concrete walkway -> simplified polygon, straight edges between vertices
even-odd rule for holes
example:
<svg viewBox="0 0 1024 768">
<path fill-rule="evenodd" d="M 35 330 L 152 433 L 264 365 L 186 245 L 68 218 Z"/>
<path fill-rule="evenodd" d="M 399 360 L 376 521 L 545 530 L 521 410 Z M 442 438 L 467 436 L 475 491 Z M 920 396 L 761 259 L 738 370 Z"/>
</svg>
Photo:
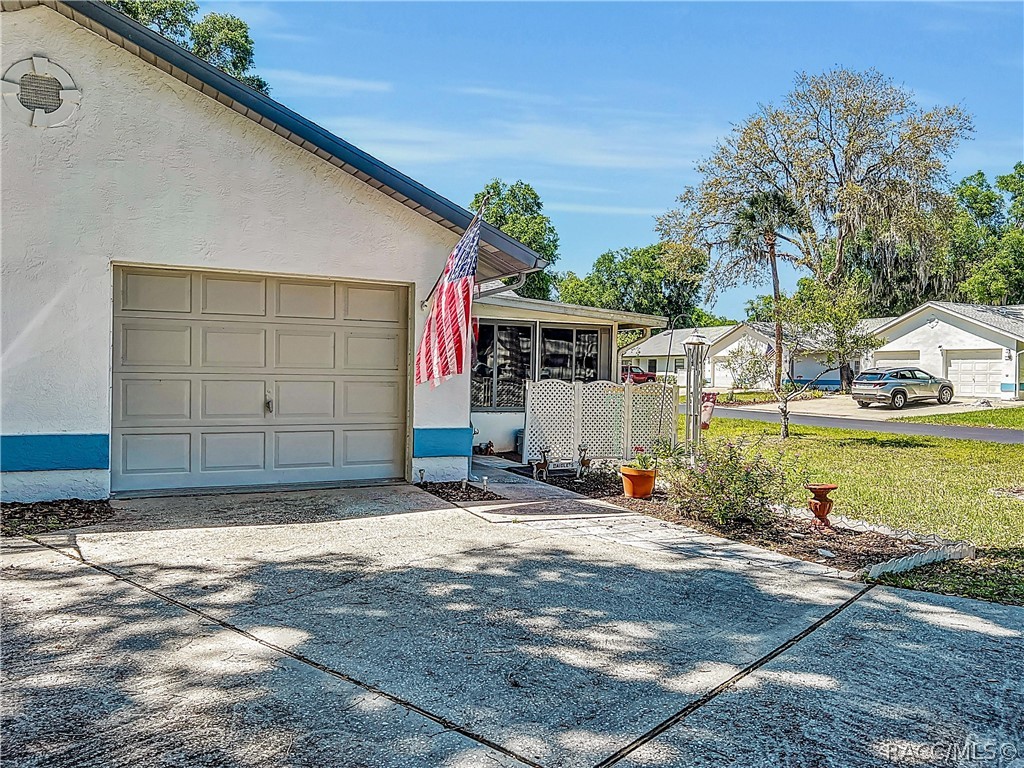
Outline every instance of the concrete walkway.
<svg viewBox="0 0 1024 768">
<path fill-rule="evenodd" d="M 21 766 L 833 766 L 972 765 L 933 757 L 968 749 L 1024 750 L 1024 609 L 861 585 L 574 498 L 525 498 L 539 492 L 528 482 L 499 484 L 524 508 L 547 503 L 547 513 L 492 522 L 477 505 L 461 510 L 410 486 L 119 502 L 114 520 L 87 529 L 3 542 L 4 765 Z"/>
</svg>

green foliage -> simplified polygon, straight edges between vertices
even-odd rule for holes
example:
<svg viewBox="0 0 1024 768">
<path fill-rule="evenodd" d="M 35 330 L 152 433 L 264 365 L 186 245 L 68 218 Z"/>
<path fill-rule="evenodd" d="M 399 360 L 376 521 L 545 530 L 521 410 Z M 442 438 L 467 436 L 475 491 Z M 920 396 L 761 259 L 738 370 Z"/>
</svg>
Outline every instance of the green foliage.
<svg viewBox="0 0 1024 768">
<path fill-rule="evenodd" d="M 639 470 L 652 470 L 656 468 L 656 457 L 651 453 L 640 451 L 635 454 L 633 459 L 625 465 Z"/>
<path fill-rule="evenodd" d="M 864 231 L 873 232 L 871 244 L 892 259 L 919 261 L 928 257 L 929 218 L 944 202 L 945 162 L 961 139 L 973 130 L 970 118 L 958 105 L 921 109 L 910 91 L 873 69 L 861 72 L 837 68 L 819 75 L 799 74 L 794 87 L 779 105 L 767 104 L 737 126 L 697 168 L 701 180 L 679 196 L 680 207 L 659 218 L 658 228 L 664 240 L 707 252 L 726 246 L 734 224 L 733 213 L 754 194 L 774 189 L 792 200 L 803 218 L 799 235 L 794 240 L 796 262 L 818 278 L 830 284 L 848 273 L 848 255 Z"/>
<path fill-rule="evenodd" d="M 800 460 L 807 468 L 812 482 L 838 483 L 839 489 L 831 494 L 838 514 L 926 534 L 932 533 L 951 539 L 966 539 L 979 546 L 1024 547 L 1024 503 L 1017 499 L 992 493 L 992 489 L 1021 486 L 1021 468 L 1024 464 L 1024 446 L 969 440 L 794 425 L 789 441 L 772 440 L 769 435 L 777 430 L 771 424 L 716 416 L 711 425 L 710 436 L 722 439 L 764 441 Z"/>
<path fill-rule="evenodd" d="M 698 268 L 688 273 L 678 272 L 667 258 L 661 245 L 653 245 L 639 248 L 627 248 L 607 252 L 598 257 L 590 273 L 582 278 L 570 272 L 557 277 L 558 300 L 566 303 L 672 317 L 682 316 L 684 325 L 693 325 L 696 319 L 704 319 L 705 314 L 697 315 L 696 299 L 703 270 Z"/>
<path fill-rule="evenodd" d="M 766 385 L 771 374 L 771 360 L 766 357 L 764 353 L 752 345 L 740 344 L 726 356 L 723 365 L 731 376 L 733 388 L 744 390 Z"/>
<path fill-rule="evenodd" d="M 708 520 L 728 528 L 743 523 L 761 525 L 771 520 L 775 507 L 794 502 L 799 498 L 799 490 L 806 481 L 806 473 L 797 457 L 777 449 L 773 451 L 756 442 L 707 438 L 701 444 L 699 452 L 693 465 L 686 461 L 675 462 L 661 473 L 667 482 L 670 495 L 683 513 L 695 518 Z"/>
<path fill-rule="evenodd" d="M 483 190 L 475 195 L 471 203 L 472 210 L 477 211 L 484 199 L 489 199 L 483 213 L 483 219 L 533 250 L 551 264 L 557 262 L 559 237 L 551 221 L 543 212 L 543 204 L 539 195 L 531 185 L 521 180 L 508 184 L 499 179 L 492 179 Z M 520 296 L 531 298 L 550 299 L 555 279 L 550 268 L 528 275 L 526 282 L 517 292 Z"/>
<path fill-rule="evenodd" d="M 948 246 L 944 254 L 950 272 L 963 277 L 958 287 L 969 301 L 987 304 L 1009 304 L 1024 303 L 1024 163 L 1017 163 L 1012 173 L 997 177 L 994 189 L 981 171 L 962 180 L 953 190 L 957 205 L 947 221 Z"/>
<path fill-rule="evenodd" d="M 861 325 L 869 299 L 867 287 L 862 279 L 852 277 L 842 279 L 834 284 L 827 284 L 819 280 L 805 278 L 798 281 L 798 288 L 788 300 L 784 311 L 789 334 L 804 340 L 804 346 L 815 353 L 828 368 L 837 368 L 858 359 L 884 342 Z"/>
<path fill-rule="evenodd" d="M 247 23 L 235 15 L 211 12 L 199 18 L 199 4 L 194 0 L 104 0 L 122 13 L 149 27 L 261 93 L 269 94 L 269 86 L 266 80 L 250 71 L 254 64 L 254 46 Z"/>
<path fill-rule="evenodd" d="M 695 307 L 691 310 L 689 323 L 690 327 L 710 327 L 731 325 L 735 325 L 738 321 L 734 320 L 722 315 L 717 315 L 709 312 L 700 307 Z"/>
</svg>

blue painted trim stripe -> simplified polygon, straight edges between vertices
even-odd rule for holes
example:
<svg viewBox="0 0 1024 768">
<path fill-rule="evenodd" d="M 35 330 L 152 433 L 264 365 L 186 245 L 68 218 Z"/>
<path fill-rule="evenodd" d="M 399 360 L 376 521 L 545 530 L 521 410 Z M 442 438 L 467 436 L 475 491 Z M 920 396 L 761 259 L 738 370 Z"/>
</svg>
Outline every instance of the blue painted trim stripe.
<svg viewBox="0 0 1024 768">
<path fill-rule="evenodd" d="M 413 433 L 413 458 L 464 456 L 471 456 L 473 432 L 471 428 L 414 428 Z"/>
<path fill-rule="evenodd" d="M 0 435 L 0 471 L 9 472 L 24 471 L 110 469 L 109 455 L 110 447 L 109 434 L 35 434 L 31 435 Z"/>
<path fill-rule="evenodd" d="M 1000 392 L 1011 392 L 1015 391 L 1014 383 L 1009 382 L 1002 382 L 1000 385 Z"/>
<path fill-rule="evenodd" d="M 329 153 L 463 229 L 467 228 L 473 217 L 472 213 L 270 98 L 248 87 L 219 69 L 102 2 L 79 2 L 69 0 L 68 4 L 76 12 L 99 24 L 262 116 L 315 146 Z M 496 227 L 483 221 L 481 228 L 482 240 L 494 246 L 520 264 L 515 269 L 541 269 L 548 263 L 534 251 Z"/>
</svg>

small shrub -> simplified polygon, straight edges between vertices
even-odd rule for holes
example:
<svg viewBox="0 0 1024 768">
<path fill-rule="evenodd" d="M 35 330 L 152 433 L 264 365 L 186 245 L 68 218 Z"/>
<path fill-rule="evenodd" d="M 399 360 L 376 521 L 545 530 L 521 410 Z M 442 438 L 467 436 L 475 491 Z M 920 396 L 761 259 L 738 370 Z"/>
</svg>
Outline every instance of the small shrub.
<svg viewBox="0 0 1024 768">
<path fill-rule="evenodd" d="M 772 517 L 774 507 L 794 501 L 799 497 L 799 490 L 806 481 L 806 474 L 796 457 L 789 457 L 777 450 L 769 451 L 759 443 L 747 443 L 709 439 L 703 442 L 693 465 L 686 461 L 674 461 L 670 470 L 663 473 L 670 494 L 683 514 L 700 519 L 705 519 L 726 527 L 742 524 L 765 525 Z"/>
</svg>

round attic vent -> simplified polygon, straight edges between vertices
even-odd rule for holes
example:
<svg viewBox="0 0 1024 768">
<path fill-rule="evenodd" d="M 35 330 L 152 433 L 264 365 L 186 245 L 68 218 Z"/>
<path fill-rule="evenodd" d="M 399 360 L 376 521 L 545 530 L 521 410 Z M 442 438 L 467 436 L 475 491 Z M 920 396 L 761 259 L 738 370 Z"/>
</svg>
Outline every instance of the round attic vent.
<svg viewBox="0 0 1024 768">
<path fill-rule="evenodd" d="M 31 73 L 24 75 L 20 80 L 20 89 L 18 93 L 18 99 L 23 106 L 31 110 L 42 109 L 44 113 L 48 114 L 57 110 L 62 102 L 60 93 L 61 89 L 60 82 L 55 78 L 48 75 L 39 75 Z"/>
<path fill-rule="evenodd" d="M 37 127 L 49 127 L 59 125 L 68 120 L 78 107 L 82 95 L 70 75 L 62 68 L 44 57 L 37 56 L 14 63 L 5 73 L 2 80 L 2 92 L 4 103 L 31 125 Z"/>
</svg>

